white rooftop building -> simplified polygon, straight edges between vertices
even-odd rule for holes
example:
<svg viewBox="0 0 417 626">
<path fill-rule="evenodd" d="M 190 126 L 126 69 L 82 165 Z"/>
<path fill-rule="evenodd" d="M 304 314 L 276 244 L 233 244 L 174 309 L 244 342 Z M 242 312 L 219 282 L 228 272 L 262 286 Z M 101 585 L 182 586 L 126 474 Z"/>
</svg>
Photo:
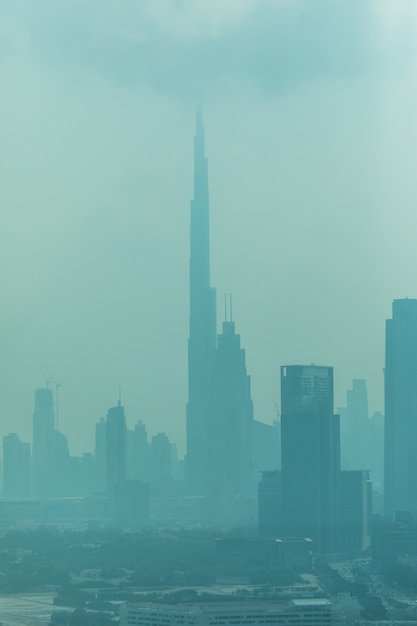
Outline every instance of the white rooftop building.
<svg viewBox="0 0 417 626">
<path fill-rule="evenodd" d="M 120 626 L 267 626 L 332 626 L 332 606 L 330 601 L 326 599 L 304 599 L 302 600 L 292 600 L 287 603 L 278 603 L 230 602 L 199 605 L 167 605 L 126 603 L 120 607 Z"/>
</svg>

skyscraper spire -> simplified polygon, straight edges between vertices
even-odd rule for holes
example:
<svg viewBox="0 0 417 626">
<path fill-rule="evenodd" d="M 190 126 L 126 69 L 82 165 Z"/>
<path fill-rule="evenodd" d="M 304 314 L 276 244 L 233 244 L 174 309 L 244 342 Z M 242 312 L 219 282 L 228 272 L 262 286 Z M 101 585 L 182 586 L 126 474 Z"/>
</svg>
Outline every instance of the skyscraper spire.
<svg viewBox="0 0 417 626">
<path fill-rule="evenodd" d="M 205 150 L 204 141 L 204 130 L 202 108 L 200 104 L 196 107 L 196 123 L 195 146 L 195 158 L 204 157 Z"/>
<path fill-rule="evenodd" d="M 188 373 L 189 393 L 187 409 L 187 442 L 186 475 L 189 491 L 198 494 L 204 494 L 207 477 L 207 467 L 205 447 L 207 430 L 207 409 L 209 386 L 216 348 L 216 307 L 215 292 L 210 285 L 209 222 L 208 162 L 205 155 L 204 130 L 201 107 L 197 107 L 196 118 L 196 130 L 194 142 L 194 197 L 191 203 L 190 249 L 190 324 L 188 348 Z"/>
</svg>

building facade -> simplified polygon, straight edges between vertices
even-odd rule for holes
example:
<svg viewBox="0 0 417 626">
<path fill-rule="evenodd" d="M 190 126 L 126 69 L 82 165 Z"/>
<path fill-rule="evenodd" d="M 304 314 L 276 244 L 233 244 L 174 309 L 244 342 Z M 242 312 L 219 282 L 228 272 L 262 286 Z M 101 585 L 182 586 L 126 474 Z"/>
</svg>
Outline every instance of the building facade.
<svg viewBox="0 0 417 626">
<path fill-rule="evenodd" d="M 253 407 L 250 391 L 250 378 L 247 374 L 245 360 L 245 351 L 241 348 L 239 335 L 235 333 L 235 323 L 230 320 L 223 323 L 223 331 L 218 338 L 218 346 L 211 380 L 208 407 L 207 442 L 208 487 L 210 495 L 226 494 L 231 495 L 252 493 L 254 485 L 252 470 Z"/>
<path fill-rule="evenodd" d="M 3 438 L 3 497 L 29 497 L 31 494 L 31 461 L 30 444 L 22 442 L 16 433 L 10 433 Z"/>
<path fill-rule="evenodd" d="M 35 403 L 33 417 L 33 443 L 32 452 L 33 456 L 32 460 L 33 466 L 33 494 L 36 496 L 50 496 L 54 495 L 55 481 L 55 475 L 53 470 L 54 452 L 55 447 L 54 443 L 54 410 L 52 389 L 48 388 L 42 388 L 35 391 Z"/>
<path fill-rule="evenodd" d="M 417 339 L 417 299 L 402 299 L 393 301 L 392 318 L 386 321 L 385 389 L 385 408 L 384 513 L 387 518 L 394 519 L 396 512 L 403 511 L 417 511 Z"/>
<path fill-rule="evenodd" d="M 310 537 L 314 542 L 318 552 L 329 552 L 334 548 L 337 513 L 338 480 L 340 471 L 340 442 L 339 419 L 333 412 L 333 371 L 331 367 L 293 365 L 281 367 L 281 399 L 282 495 L 283 529 L 285 536 Z"/>
<path fill-rule="evenodd" d="M 123 482 L 126 478 L 127 461 L 126 422 L 123 405 L 119 401 L 118 405 L 109 409 L 107 414 L 106 425 L 106 465 L 107 491 L 109 496 L 114 496 L 116 486 Z"/>
<path fill-rule="evenodd" d="M 120 626 L 216 626 L 220 624 L 227 626 L 235 626 L 241 624 L 252 626 L 270 625 L 275 626 L 329 626 L 333 623 L 332 618 L 332 605 L 328 599 L 318 599 L 294 600 L 284 603 L 246 603 L 242 605 L 238 603 L 233 603 L 190 605 L 174 605 L 140 604 L 128 603 L 121 606 L 120 611 Z"/>
</svg>

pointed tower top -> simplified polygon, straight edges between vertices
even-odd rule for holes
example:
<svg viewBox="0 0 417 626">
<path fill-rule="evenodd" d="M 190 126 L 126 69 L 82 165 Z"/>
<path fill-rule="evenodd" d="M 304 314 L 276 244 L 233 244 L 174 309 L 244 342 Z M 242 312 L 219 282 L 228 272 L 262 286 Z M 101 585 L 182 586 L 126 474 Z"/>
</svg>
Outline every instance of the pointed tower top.
<svg viewBox="0 0 417 626">
<path fill-rule="evenodd" d="M 197 132 L 199 128 L 203 129 L 203 111 L 201 103 L 199 101 L 196 106 L 196 126 Z"/>
<path fill-rule="evenodd" d="M 202 157 L 203 159 L 205 155 L 204 140 L 204 131 L 203 118 L 202 107 L 200 103 L 196 106 L 196 120 L 195 143 L 195 157 L 197 158 Z"/>
</svg>

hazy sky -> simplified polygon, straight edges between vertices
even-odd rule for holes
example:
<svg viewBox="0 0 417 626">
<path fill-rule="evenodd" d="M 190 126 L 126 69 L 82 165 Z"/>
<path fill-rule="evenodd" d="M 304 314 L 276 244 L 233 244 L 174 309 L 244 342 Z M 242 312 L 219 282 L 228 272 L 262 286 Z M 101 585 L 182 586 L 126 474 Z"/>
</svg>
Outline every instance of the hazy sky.
<svg viewBox="0 0 417 626">
<path fill-rule="evenodd" d="M 233 292 L 234 317 L 246 351 L 256 418 L 271 423 L 279 400 L 279 366 L 296 362 L 335 366 L 336 406 L 343 405 L 352 378 L 367 378 L 371 410 L 383 409 L 384 326 L 394 297 L 417 297 L 417 4 L 411 0 L 72 0 L 0 0 L 0 264 L 2 333 L 1 352 L 1 435 L 15 431 L 25 440 L 31 439 L 34 389 L 45 384 L 44 365 L 60 387 L 60 424 L 74 454 L 94 447 L 94 423 L 116 403 L 120 384 L 129 426 L 142 418 L 151 435 L 163 430 L 184 450 L 187 379 L 189 210 L 192 195 L 194 112 L 196 101 L 203 100 L 210 185 L 212 282 L 217 289 L 220 327 L 224 291 Z"/>
</svg>

